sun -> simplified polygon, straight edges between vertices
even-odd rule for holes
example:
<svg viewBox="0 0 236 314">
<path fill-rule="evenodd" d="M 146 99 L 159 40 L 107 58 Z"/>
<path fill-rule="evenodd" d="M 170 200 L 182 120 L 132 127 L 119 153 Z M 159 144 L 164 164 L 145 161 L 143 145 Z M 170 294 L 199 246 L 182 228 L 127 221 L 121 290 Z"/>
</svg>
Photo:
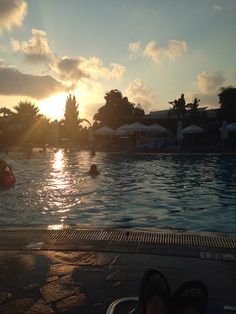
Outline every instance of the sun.
<svg viewBox="0 0 236 314">
<path fill-rule="evenodd" d="M 50 119 L 56 120 L 60 120 L 63 118 L 65 109 L 66 99 L 68 95 L 64 93 L 59 93 L 61 94 L 54 95 L 50 97 L 44 99 L 40 101 L 39 100 L 39 105 L 40 111 L 42 114 L 46 116 Z"/>
</svg>

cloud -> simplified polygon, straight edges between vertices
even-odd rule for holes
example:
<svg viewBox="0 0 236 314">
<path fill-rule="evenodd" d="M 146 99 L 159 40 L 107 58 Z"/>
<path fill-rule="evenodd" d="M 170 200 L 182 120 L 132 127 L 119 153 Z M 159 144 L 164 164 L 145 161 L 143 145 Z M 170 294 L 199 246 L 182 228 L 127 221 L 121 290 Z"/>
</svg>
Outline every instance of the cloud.
<svg viewBox="0 0 236 314">
<path fill-rule="evenodd" d="M 218 93 L 214 92 L 205 93 L 199 92 L 192 92 L 188 93 L 185 93 L 187 99 L 191 102 L 196 98 L 200 99 L 200 107 L 217 108 L 219 107 L 219 104 Z"/>
<path fill-rule="evenodd" d="M 130 101 L 135 103 L 136 104 L 141 104 L 141 105 L 145 111 L 147 110 L 151 110 L 156 101 L 152 91 L 149 87 L 145 85 L 143 81 L 139 79 L 136 79 L 129 83 L 129 84 L 127 89 L 126 89 L 124 94 L 128 97 Z"/>
<path fill-rule="evenodd" d="M 111 63 L 112 69 L 110 72 L 110 75 L 109 73 L 107 74 L 108 78 L 110 76 L 110 79 L 114 79 L 113 78 L 117 80 L 120 80 L 123 76 L 126 70 L 125 66 L 119 64 L 113 63 Z M 109 70 L 107 71 L 109 72 Z"/>
<path fill-rule="evenodd" d="M 0 52 L 5 52 L 6 51 L 6 47 L 2 45 L 0 45 Z"/>
<path fill-rule="evenodd" d="M 135 53 L 139 52 L 139 51 L 141 48 L 141 43 L 140 41 L 136 41 L 138 42 L 129 43 L 129 49 L 130 51 Z"/>
<path fill-rule="evenodd" d="M 27 13 L 27 5 L 26 1 L 20 0 L 0 0 L 0 31 L 2 30 L 6 30 L 10 31 L 11 30 L 13 26 L 19 26 L 22 24 L 23 20 Z"/>
<path fill-rule="evenodd" d="M 215 4 L 212 6 L 214 11 L 217 12 L 221 11 L 222 9 L 222 7 L 220 5 L 216 4 Z"/>
<path fill-rule="evenodd" d="M 22 53 L 26 59 L 27 60 L 31 62 L 42 62 L 49 61 L 52 57 L 52 52 L 49 47 L 47 38 L 47 34 L 44 31 L 36 29 L 32 29 L 32 36 L 28 41 L 24 41 L 20 42 L 16 40 L 12 39 L 11 41 L 11 45 L 14 51 Z"/>
<path fill-rule="evenodd" d="M 187 45 L 185 41 L 169 40 L 169 41 L 166 47 L 159 47 L 159 45 L 153 40 L 148 43 L 145 47 L 143 52 L 144 56 L 151 58 L 155 63 L 159 63 L 160 61 L 164 59 L 168 59 L 173 61 L 187 51 Z"/>
<path fill-rule="evenodd" d="M 16 67 L 6 66 L 4 64 L 0 64 L 0 94 L 3 95 L 13 96 L 11 95 L 27 96 L 38 99 L 49 97 L 51 95 L 61 92 L 66 91 L 66 87 L 60 82 L 55 79 L 51 76 L 47 75 L 35 75 L 23 73 L 18 71 Z"/>
<path fill-rule="evenodd" d="M 192 93 L 187 93 L 188 99 L 189 99 L 193 100 L 195 97 L 200 98 L 200 105 L 202 106 L 206 106 L 210 108 L 218 108 L 219 106 L 219 102 L 218 95 L 220 87 L 221 87 L 225 84 L 226 80 L 224 76 L 223 72 L 217 72 L 212 74 L 207 72 L 202 72 L 197 75 L 197 91 Z"/>
<path fill-rule="evenodd" d="M 113 79 L 118 80 L 122 78 L 125 71 L 126 70 L 124 66 L 116 63 L 111 63 L 111 69 L 104 67 L 102 60 L 96 57 L 86 58 L 80 56 L 76 57 L 65 57 L 58 59 L 51 65 L 51 69 L 63 80 L 69 81 L 75 83 L 80 80 L 96 80 L 100 78 Z"/>
<path fill-rule="evenodd" d="M 162 50 L 155 41 L 150 41 L 145 47 L 143 54 L 148 57 L 152 59 L 154 62 L 159 63 L 161 61 L 162 55 Z"/>
<path fill-rule="evenodd" d="M 139 55 L 142 53 L 141 44 L 141 43 L 142 42 L 139 41 L 135 42 L 129 43 L 129 46 L 128 47 L 130 52 L 130 56 L 131 58 L 137 55 Z"/>
<path fill-rule="evenodd" d="M 214 74 L 212 74 L 205 72 L 203 72 L 197 75 L 197 82 L 199 90 L 204 94 L 208 94 L 213 92 L 217 92 L 218 91 L 220 87 L 222 87 L 226 80 L 222 72 L 218 72 Z"/>
</svg>

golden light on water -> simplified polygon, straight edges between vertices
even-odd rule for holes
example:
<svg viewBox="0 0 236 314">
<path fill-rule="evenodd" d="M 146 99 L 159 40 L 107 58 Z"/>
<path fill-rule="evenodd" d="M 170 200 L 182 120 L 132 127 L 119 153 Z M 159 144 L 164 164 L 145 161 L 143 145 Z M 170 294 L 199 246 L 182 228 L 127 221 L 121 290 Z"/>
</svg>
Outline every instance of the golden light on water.
<svg viewBox="0 0 236 314">
<path fill-rule="evenodd" d="M 54 158 L 53 166 L 54 170 L 61 170 L 63 169 L 65 165 L 64 158 L 63 159 L 64 155 L 62 149 L 59 150 L 55 153 Z"/>
<path fill-rule="evenodd" d="M 60 230 L 65 228 L 65 225 L 63 224 L 58 224 L 54 225 L 48 225 L 47 228 L 49 230 Z"/>
</svg>

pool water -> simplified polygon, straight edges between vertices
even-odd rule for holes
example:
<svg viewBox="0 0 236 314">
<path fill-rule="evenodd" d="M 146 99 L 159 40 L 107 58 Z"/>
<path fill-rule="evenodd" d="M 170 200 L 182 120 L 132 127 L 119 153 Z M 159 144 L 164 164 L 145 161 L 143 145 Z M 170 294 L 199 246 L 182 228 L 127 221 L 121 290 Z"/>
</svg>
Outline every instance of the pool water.
<svg viewBox="0 0 236 314">
<path fill-rule="evenodd" d="M 86 151 L 74 151 L 66 152 L 59 150 L 57 151 L 49 151 L 45 154 L 37 152 L 28 160 L 21 153 L 12 153 L 1 157 L 11 164 L 17 179 L 17 183 L 13 188 L 0 190 L 0 225 L 9 226 L 15 225 L 22 226 L 38 224 L 43 225 L 82 225 L 149 229 L 154 228 L 176 229 L 197 231 L 236 232 L 236 156 L 204 155 L 131 155 L 104 153 L 100 152 L 93 157 Z M 87 174 L 92 163 L 96 163 L 101 174 L 93 178 Z"/>
</svg>

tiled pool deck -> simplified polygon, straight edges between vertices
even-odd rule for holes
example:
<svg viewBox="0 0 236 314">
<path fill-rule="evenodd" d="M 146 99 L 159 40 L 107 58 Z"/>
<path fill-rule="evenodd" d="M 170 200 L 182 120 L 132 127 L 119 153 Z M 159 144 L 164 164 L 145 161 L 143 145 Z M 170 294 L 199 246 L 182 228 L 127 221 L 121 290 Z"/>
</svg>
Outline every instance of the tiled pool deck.
<svg viewBox="0 0 236 314">
<path fill-rule="evenodd" d="M 167 241 L 163 243 L 148 243 L 143 232 L 144 242 L 135 239 L 128 241 L 109 241 L 109 246 L 104 239 L 67 239 L 59 236 L 61 231 L 45 236 L 46 231 L 28 231 L 24 234 L 24 228 L 16 237 L 18 230 L 0 230 L 0 313 L 18 314 L 23 313 L 58 313 L 105 314 L 110 303 L 119 298 L 130 296 L 137 296 L 140 278 L 145 270 L 150 267 L 155 267 L 165 274 L 168 279 L 173 291 L 179 284 L 191 279 L 198 279 L 204 281 L 208 287 L 210 303 L 236 306 L 236 251 L 234 245 L 236 238 L 232 234 L 231 241 L 232 247 L 219 247 L 212 245 L 198 246 L 194 240 L 189 245 L 178 243 L 174 244 Z M 130 232 L 124 231 L 124 236 L 130 237 Z"/>
</svg>

